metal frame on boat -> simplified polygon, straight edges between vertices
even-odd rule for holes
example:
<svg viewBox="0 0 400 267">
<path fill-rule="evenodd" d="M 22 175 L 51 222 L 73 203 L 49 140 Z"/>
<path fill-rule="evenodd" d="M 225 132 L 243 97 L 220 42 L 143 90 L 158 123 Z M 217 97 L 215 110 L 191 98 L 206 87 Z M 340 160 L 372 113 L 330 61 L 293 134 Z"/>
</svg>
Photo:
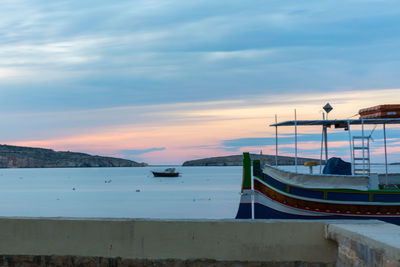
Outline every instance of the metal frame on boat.
<svg viewBox="0 0 400 267">
<path fill-rule="evenodd" d="M 351 125 L 361 125 L 361 134 L 360 138 L 363 142 L 361 146 L 362 150 L 367 150 L 364 143 L 365 139 L 369 137 L 365 134 L 364 125 L 382 125 L 383 127 L 384 140 L 385 162 L 385 174 L 388 175 L 388 169 L 387 150 L 386 125 L 396 124 L 400 124 L 400 118 L 393 118 L 389 119 L 358 119 L 336 120 L 300 120 L 288 121 L 277 123 L 271 124 L 270 126 L 276 127 L 275 134 L 276 132 L 276 165 L 277 167 L 278 147 L 278 127 L 283 126 L 295 126 L 295 166 L 297 163 L 297 126 L 322 126 L 324 146 L 325 152 L 325 160 L 328 160 L 328 149 L 327 128 L 331 128 L 332 126 L 335 128 L 342 128 L 348 131 L 349 138 L 349 142 L 350 154 L 352 166 L 352 173 L 355 174 L 355 160 L 353 156 L 354 154 L 354 147 L 352 141 L 351 129 Z M 321 153 L 320 165 L 322 165 L 322 155 Z M 363 151 L 363 154 L 368 152 L 367 151 Z M 321 149 L 322 152 L 322 146 Z"/>
<path fill-rule="evenodd" d="M 243 164 L 243 177 L 241 203 L 236 218 L 240 219 L 261 218 L 298 219 L 377 219 L 400 225 L 400 190 L 395 186 L 390 184 L 389 179 L 400 179 L 400 174 L 388 174 L 388 164 L 386 142 L 386 125 L 393 124 L 400 124 L 400 118 L 389 118 L 385 119 L 358 119 L 336 120 L 297 120 L 275 123 L 269 126 L 275 127 L 276 139 L 276 155 L 275 166 L 261 166 L 258 160 L 253 160 L 253 171 L 251 171 L 251 161 L 249 153 L 244 153 Z M 319 174 L 305 174 L 297 172 L 297 126 L 322 126 L 322 135 L 320 165 L 322 165 L 322 152 L 325 148 L 325 161 L 328 161 L 328 141 L 327 128 L 342 128 L 349 132 L 349 146 L 351 161 L 351 175 L 342 175 L 322 174 L 321 169 Z M 385 174 L 381 175 L 371 172 L 369 166 L 369 147 L 366 143 L 369 136 L 365 135 L 364 125 L 382 125 L 384 136 L 385 166 Z M 295 172 L 289 172 L 278 168 L 278 129 L 282 126 L 295 126 L 295 162 L 296 168 Z M 356 146 L 351 131 L 351 125 L 361 125 L 361 145 Z M 360 150 L 362 156 L 354 156 L 357 150 Z"/>
</svg>

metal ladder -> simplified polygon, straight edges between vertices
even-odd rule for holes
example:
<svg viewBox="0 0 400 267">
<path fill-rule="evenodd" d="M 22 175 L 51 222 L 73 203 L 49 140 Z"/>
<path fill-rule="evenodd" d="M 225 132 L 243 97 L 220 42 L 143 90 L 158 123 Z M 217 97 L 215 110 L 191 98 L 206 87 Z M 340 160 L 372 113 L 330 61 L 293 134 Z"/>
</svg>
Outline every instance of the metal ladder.
<svg viewBox="0 0 400 267">
<path fill-rule="evenodd" d="M 359 175 L 369 175 L 370 173 L 370 148 L 369 143 L 371 136 L 353 136 L 353 150 L 354 170 L 354 174 Z"/>
</svg>

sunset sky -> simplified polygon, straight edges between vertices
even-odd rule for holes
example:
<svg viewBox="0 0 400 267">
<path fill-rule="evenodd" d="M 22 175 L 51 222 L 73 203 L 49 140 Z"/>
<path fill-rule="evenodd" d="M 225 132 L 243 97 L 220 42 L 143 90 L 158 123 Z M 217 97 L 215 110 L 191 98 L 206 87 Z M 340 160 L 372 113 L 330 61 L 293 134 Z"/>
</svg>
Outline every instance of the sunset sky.
<svg viewBox="0 0 400 267">
<path fill-rule="evenodd" d="M 0 123 L 0 143 L 84 152 L 92 154 L 120 157 L 153 164 L 180 164 L 186 160 L 206 157 L 238 154 L 245 151 L 268 154 L 274 154 L 274 129 L 269 126 L 277 113 L 279 121 L 293 119 L 295 108 L 299 119 L 322 119 L 322 108 L 328 101 L 333 107 L 330 118 L 355 118 L 360 108 L 383 104 L 400 104 L 400 4 L 397 0 L 295 1 L 181 1 L 151 1 L 83 1 L 3 0 L 0 4 Z M 299 156 L 320 157 L 321 128 L 303 128 L 299 129 Z M 331 129 L 329 133 L 330 156 L 341 156 L 348 159 L 348 133 Z M 400 128 L 388 126 L 389 161 L 400 161 Z M 293 127 L 280 128 L 281 155 L 293 155 Z M 382 162 L 382 132 L 380 126 L 373 132 L 373 162 Z M 373 128 L 367 127 L 368 135 Z"/>
</svg>

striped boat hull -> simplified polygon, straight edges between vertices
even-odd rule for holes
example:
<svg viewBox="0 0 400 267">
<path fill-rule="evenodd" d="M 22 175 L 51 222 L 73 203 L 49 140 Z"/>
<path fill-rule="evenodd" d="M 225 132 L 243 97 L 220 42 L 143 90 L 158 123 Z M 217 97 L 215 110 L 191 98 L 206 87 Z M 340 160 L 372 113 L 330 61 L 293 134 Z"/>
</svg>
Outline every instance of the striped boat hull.
<svg viewBox="0 0 400 267">
<path fill-rule="evenodd" d="M 321 219 L 376 219 L 395 224 L 400 225 L 400 215 L 384 214 L 370 214 L 352 213 L 326 212 L 293 207 L 280 202 L 256 190 L 254 192 L 254 207 L 252 208 L 251 194 L 242 195 L 241 200 L 237 214 L 236 219 L 252 219 L 252 209 L 254 210 L 254 219 L 314 219 L 312 220 Z"/>
<path fill-rule="evenodd" d="M 251 175 L 253 190 L 247 187 L 242 187 L 242 195 L 236 219 L 248 219 L 252 218 L 259 219 L 376 219 L 395 224 L 400 225 L 400 192 L 387 190 L 356 190 L 325 188 L 307 188 L 297 185 L 287 184 L 264 173 L 257 172 L 256 176 Z"/>
</svg>

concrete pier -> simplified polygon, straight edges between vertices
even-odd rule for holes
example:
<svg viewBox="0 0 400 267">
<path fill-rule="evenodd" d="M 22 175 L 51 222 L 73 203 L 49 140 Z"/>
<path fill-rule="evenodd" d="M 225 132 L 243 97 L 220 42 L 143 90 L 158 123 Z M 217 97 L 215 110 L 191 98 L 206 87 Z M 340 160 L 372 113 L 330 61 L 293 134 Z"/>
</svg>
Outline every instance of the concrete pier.
<svg viewBox="0 0 400 267">
<path fill-rule="evenodd" d="M 395 239 L 383 239 L 384 233 L 388 232 L 400 235 L 399 227 L 377 221 L 367 222 L 358 222 L 291 221 L 263 220 L 252 221 L 246 220 L 150 220 L 128 219 L 80 219 L 58 218 L 0 218 L 0 266 L 229 266 L 233 264 L 240 266 L 335 266 L 337 262 L 350 266 L 354 263 L 382 262 L 392 264 L 400 264 L 400 248 Z M 371 236 L 371 229 L 380 234 Z M 361 253 L 357 250 L 361 245 L 364 249 Z"/>
<path fill-rule="evenodd" d="M 353 223 L 339 222 L 332 224 L 327 224 L 326 237 L 337 242 L 338 246 L 338 251 L 337 266 L 400 266 L 400 227 L 395 225 L 377 221 L 372 221 L 359 224 L 358 222 Z"/>
</svg>

